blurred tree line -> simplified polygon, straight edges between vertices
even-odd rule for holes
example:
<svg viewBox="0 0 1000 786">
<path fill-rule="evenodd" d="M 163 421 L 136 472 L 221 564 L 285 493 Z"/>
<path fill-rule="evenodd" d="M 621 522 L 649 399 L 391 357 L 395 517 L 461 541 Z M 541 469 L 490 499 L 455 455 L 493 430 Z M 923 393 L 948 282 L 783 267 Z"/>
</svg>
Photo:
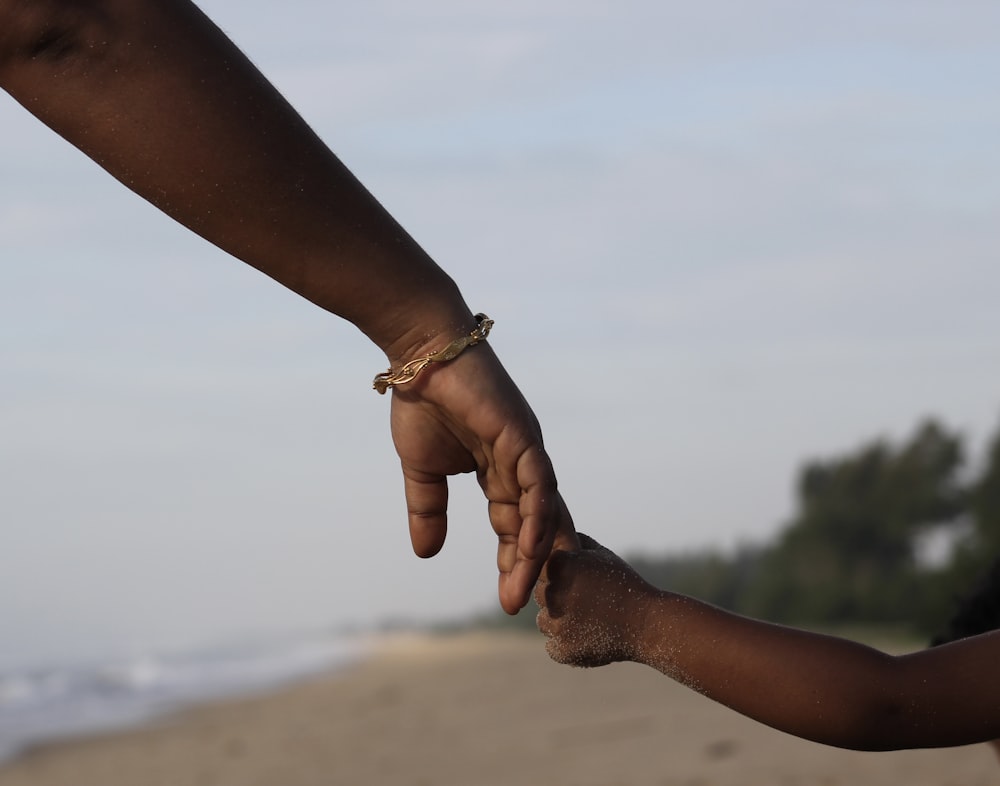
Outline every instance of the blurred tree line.
<svg viewBox="0 0 1000 786">
<path fill-rule="evenodd" d="M 1000 434 L 994 435 L 979 470 L 969 470 L 963 437 L 928 419 L 899 445 L 879 438 L 846 455 L 806 464 L 798 474 L 796 512 L 770 543 L 740 547 L 733 555 L 714 551 L 674 556 L 626 555 L 639 573 L 657 586 L 689 594 L 737 612 L 764 619 L 801 626 L 892 625 L 927 634 L 943 628 L 959 599 L 1000 554 Z"/>
</svg>

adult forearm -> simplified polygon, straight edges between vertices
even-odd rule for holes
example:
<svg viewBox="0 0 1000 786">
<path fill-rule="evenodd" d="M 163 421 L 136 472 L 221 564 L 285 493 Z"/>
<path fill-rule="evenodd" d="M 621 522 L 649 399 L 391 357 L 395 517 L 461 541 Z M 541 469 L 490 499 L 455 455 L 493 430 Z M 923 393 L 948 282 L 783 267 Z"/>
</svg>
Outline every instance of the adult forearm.
<svg viewBox="0 0 1000 786">
<path fill-rule="evenodd" d="M 396 361 L 440 334 L 463 334 L 472 325 L 471 316 L 454 284 L 377 202 L 238 49 L 188 0 L 38 0 L 32 4 L 0 0 L 0 84 L 29 110 L 133 190 L 200 235 L 322 307 L 352 321 Z"/>
</svg>

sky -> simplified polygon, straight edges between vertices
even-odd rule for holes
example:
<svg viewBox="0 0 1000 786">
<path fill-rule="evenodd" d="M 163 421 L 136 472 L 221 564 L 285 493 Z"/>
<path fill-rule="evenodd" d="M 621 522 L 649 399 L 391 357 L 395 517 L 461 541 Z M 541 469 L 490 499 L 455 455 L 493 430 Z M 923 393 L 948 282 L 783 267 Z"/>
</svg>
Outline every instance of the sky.
<svg viewBox="0 0 1000 786">
<path fill-rule="evenodd" d="M 928 415 L 966 436 L 972 466 L 1000 424 L 1000 151 L 1000 8 L 993 3 L 880 0 L 835 3 L 540 0 L 329 3 L 312 0 L 204 0 L 202 8 L 238 43 L 386 207 L 459 283 L 471 308 L 496 319 L 491 343 L 535 409 L 577 526 L 619 552 L 725 549 L 770 538 L 793 513 L 795 479 L 804 461 L 840 455 L 874 438 L 902 440 Z M 0 548 L 0 667 L 192 646 L 234 637 L 401 620 L 433 621 L 496 608 L 495 543 L 473 478 L 453 479 L 449 540 L 440 556 L 421 562 L 410 553 L 398 464 L 388 435 L 388 402 L 369 388 L 385 357 L 351 325 L 318 309 L 171 222 L 2 95 L 0 109 Z"/>
</svg>

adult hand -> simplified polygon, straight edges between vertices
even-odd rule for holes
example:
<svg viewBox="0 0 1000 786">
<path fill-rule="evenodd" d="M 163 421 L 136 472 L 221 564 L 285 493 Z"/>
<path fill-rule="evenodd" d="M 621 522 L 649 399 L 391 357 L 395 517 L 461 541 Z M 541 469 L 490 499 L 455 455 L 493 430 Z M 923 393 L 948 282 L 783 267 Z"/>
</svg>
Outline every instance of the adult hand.
<svg viewBox="0 0 1000 786">
<path fill-rule="evenodd" d="M 533 412 L 487 343 L 469 349 L 453 361 L 425 368 L 413 381 L 393 389 L 391 417 L 392 436 L 401 462 L 412 546 L 419 557 L 433 557 L 443 546 L 447 530 L 448 475 L 475 472 L 488 502 L 489 518 L 499 540 L 497 557 L 500 603 L 507 613 L 514 614 L 525 605 L 554 543 L 563 548 L 578 548 L 572 521 L 558 493 L 555 473 L 543 446 L 541 431 Z"/>
</svg>

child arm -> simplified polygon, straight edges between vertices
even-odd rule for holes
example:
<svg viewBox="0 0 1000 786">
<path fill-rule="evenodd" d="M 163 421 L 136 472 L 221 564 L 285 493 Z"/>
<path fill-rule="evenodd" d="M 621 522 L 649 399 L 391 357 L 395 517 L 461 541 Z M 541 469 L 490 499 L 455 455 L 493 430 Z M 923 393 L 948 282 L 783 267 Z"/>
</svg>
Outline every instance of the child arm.
<svg viewBox="0 0 1000 786">
<path fill-rule="evenodd" d="M 746 618 L 681 595 L 658 590 L 639 577 L 624 561 L 583 535 L 583 551 L 554 553 L 534 595 L 540 606 L 539 627 L 548 637 L 547 650 L 556 661 L 590 667 L 616 661 L 632 661 L 644 664 L 747 716 L 793 735 L 843 748 L 881 750 L 959 745 L 1000 738 L 1000 686 L 996 666 L 1000 651 L 1000 634 L 990 634 L 902 656 L 892 656 L 856 642 Z"/>
</svg>

